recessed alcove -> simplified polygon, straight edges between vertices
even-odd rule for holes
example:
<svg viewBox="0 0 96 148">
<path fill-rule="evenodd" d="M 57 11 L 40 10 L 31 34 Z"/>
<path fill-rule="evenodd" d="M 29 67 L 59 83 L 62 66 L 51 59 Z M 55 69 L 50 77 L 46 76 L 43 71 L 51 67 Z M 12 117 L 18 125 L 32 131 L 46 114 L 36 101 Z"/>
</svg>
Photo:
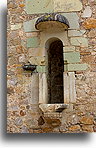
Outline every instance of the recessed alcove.
<svg viewBox="0 0 96 148">
<path fill-rule="evenodd" d="M 47 71 L 47 75 L 48 91 L 48 103 L 51 104 L 64 103 L 63 88 L 63 75 L 64 69 L 63 54 L 63 44 L 61 40 L 57 39 L 54 40 L 56 41 L 54 41 L 49 45 L 49 49 L 47 49 L 48 63 L 48 65 L 46 65 L 48 69 Z"/>
<path fill-rule="evenodd" d="M 43 97 L 43 100 L 40 95 L 41 101 L 39 106 L 43 112 L 62 112 L 67 106 L 68 105 L 64 104 L 64 67 L 63 50 L 63 42 L 58 38 L 54 37 L 49 39 L 48 39 L 45 44 L 46 60 L 46 73 L 44 74 L 43 75 L 44 78 L 42 79 L 45 80 L 45 84 L 43 80 L 43 82 L 42 87 L 43 85 L 42 93 L 44 94 L 45 91 L 46 96 Z"/>
<path fill-rule="evenodd" d="M 68 74 L 66 76 L 64 69 L 65 69 L 64 60 L 64 46 L 67 46 L 71 43 L 69 43 L 67 31 L 69 27 L 69 23 L 67 19 L 65 17 L 58 13 L 49 13 L 51 14 L 46 14 L 37 19 L 36 23 L 35 24 L 35 28 L 40 31 L 40 43 L 39 47 L 44 49 L 45 51 L 45 72 L 41 73 L 39 73 L 39 106 L 43 112 L 61 112 L 65 109 L 66 109 L 69 103 L 73 101 L 71 100 L 70 102 L 70 97 L 69 93 L 72 92 L 73 82 L 74 82 L 73 80 L 71 84 L 71 79 L 74 79 L 74 75 L 73 72 L 68 72 Z M 68 82 L 66 85 L 65 82 Z"/>
</svg>

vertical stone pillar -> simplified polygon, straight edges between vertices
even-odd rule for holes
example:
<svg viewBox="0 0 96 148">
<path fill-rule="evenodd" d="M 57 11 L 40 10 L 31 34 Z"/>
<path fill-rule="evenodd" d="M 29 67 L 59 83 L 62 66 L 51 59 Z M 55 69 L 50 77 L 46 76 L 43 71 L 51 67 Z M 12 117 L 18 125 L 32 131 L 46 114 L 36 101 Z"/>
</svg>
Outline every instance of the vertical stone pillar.
<svg viewBox="0 0 96 148">
<path fill-rule="evenodd" d="M 73 72 L 69 72 L 69 82 L 70 94 L 69 92 L 70 96 L 70 103 L 75 103 L 76 101 L 76 95 L 75 82 L 75 73 Z"/>
<path fill-rule="evenodd" d="M 76 95 L 75 82 L 75 73 L 73 72 L 67 72 L 69 73 L 65 73 L 63 74 L 64 84 L 64 101 L 65 105 L 67 103 L 75 103 L 76 101 Z"/>
<path fill-rule="evenodd" d="M 39 102 L 39 74 L 38 73 L 34 73 L 32 74 L 31 85 L 31 93 L 30 104 L 38 104 Z"/>
<path fill-rule="evenodd" d="M 64 83 L 63 81 L 64 87 L 63 86 L 64 90 L 64 103 L 66 104 L 70 102 L 69 97 L 69 78 L 67 74 L 68 73 L 63 73 L 63 79 Z"/>
<path fill-rule="evenodd" d="M 48 102 L 48 93 L 47 82 L 47 78 L 46 73 L 39 73 L 39 104 L 47 104 Z"/>
</svg>

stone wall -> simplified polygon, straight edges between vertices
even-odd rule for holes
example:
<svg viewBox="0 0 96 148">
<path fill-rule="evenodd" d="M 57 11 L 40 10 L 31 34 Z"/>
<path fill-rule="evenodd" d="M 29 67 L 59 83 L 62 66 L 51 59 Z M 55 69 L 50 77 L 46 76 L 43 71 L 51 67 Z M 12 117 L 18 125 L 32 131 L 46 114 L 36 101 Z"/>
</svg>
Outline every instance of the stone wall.
<svg viewBox="0 0 96 148">
<path fill-rule="evenodd" d="M 50 1 L 48 0 L 42 1 L 35 0 L 33 5 L 33 0 L 8 0 L 8 12 L 7 19 L 8 23 L 7 30 L 7 36 L 8 40 L 7 45 L 8 61 L 7 70 L 7 86 L 8 90 L 7 105 L 7 133 L 48 133 L 50 132 L 55 133 L 61 133 L 96 132 L 96 69 L 96 8 L 96 0 L 59 0 Z M 44 13 L 50 13 L 59 12 L 67 18 L 70 24 L 68 32 L 65 31 L 68 37 L 60 35 L 62 39 L 63 37 L 65 41 L 64 52 L 64 59 L 69 61 L 68 71 L 75 71 L 76 87 L 76 102 L 68 104 L 67 108 L 60 112 L 49 112 L 43 113 L 40 108 L 39 109 L 37 88 L 39 87 L 36 82 L 38 82 L 38 73 L 46 72 L 45 65 L 45 51 L 42 45 L 42 42 L 44 38 L 44 34 L 41 33 L 34 28 L 36 19 Z M 22 69 L 22 66 L 29 62 L 37 65 L 37 72 L 35 76 L 31 74 L 31 71 L 27 72 Z M 36 99 L 32 100 L 32 95 L 36 95 Z"/>
</svg>

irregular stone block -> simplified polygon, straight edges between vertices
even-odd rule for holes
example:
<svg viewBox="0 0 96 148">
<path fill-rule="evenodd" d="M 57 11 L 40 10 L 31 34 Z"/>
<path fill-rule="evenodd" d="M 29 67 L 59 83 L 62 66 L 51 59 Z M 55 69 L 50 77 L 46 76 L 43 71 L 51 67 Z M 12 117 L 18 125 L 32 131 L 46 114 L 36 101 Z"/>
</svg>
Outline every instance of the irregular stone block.
<svg viewBox="0 0 96 148">
<path fill-rule="evenodd" d="M 43 65 L 44 67 L 45 63 L 45 57 L 31 57 L 29 60 L 30 63 L 36 65 L 41 65 L 42 66 Z"/>
<path fill-rule="evenodd" d="M 69 37 L 76 36 L 81 36 L 87 31 L 83 30 L 68 30 L 68 35 Z"/>
<path fill-rule="evenodd" d="M 66 46 L 64 47 L 63 48 L 63 52 L 71 52 L 75 51 L 75 47 L 73 46 Z"/>
<path fill-rule="evenodd" d="M 67 67 L 68 71 L 82 71 L 87 69 L 88 67 L 88 65 L 86 64 L 68 64 L 68 69 Z"/>
<path fill-rule="evenodd" d="M 82 127 L 83 131 L 92 132 L 93 132 L 93 125 L 82 125 Z"/>
<path fill-rule="evenodd" d="M 64 61 L 67 61 L 67 63 L 76 63 L 80 62 L 80 53 L 78 52 L 69 52 L 67 53 L 68 52 L 64 53 Z"/>
<path fill-rule="evenodd" d="M 26 60 L 25 55 L 23 53 L 20 57 L 19 55 L 19 62 L 25 62 Z"/>
<path fill-rule="evenodd" d="M 93 124 L 93 120 L 94 121 L 92 116 L 85 116 L 80 119 L 80 123 L 88 125 Z"/>
<path fill-rule="evenodd" d="M 61 121 L 58 119 L 46 118 L 45 117 L 45 122 L 46 120 L 47 124 L 54 128 L 57 127 L 59 127 L 61 125 Z"/>
<path fill-rule="evenodd" d="M 91 38 L 95 38 L 96 34 L 96 29 L 92 30 L 90 30 L 89 34 L 88 32 L 88 37 Z"/>
<path fill-rule="evenodd" d="M 70 28 L 68 29 L 79 29 L 79 19 L 78 15 L 74 12 L 70 12 L 72 13 L 62 13 L 62 15 L 64 15 L 67 19 L 69 23 Z M 74 20 L 74 21 L 73 22 L 73 20 Z"/>
<path fill-rule="evenodd" d="M 17 126 L 21 126 L 23 123 L 22 118 L 19 118 L 19 117 L 15 119 L 15 125 Z"/>
<path fill-rule="evenodd" d="M 83 24 L 82 22 L 82 24 L 85 29 L 89 29 L 96 28 L 96 19 L 94 18 L 90 18 L 86 20 L 85 20 Z"/>
<path fill-rule="evenodd" d="M 11 25 L 11 30 L 16 30 L 21 28 L 22 27 L 22 23 L 19 23 L 15 25 Z"/>
<path fill-rule="evenodd" d="M 71 40 L 71 45 L 83 47 L 88 47 L 88 42 L 87 38 L 81 37 L 72 37 Z"/>
<path fill-rule="evenodd" d="M 32 133 L 34 128 L 36 128 L 34 129 L 38 128 L 38 118 L 39 117 L 35 116 L 36 117 L 32 116 L 31 119 L 27 119 L 26 124 L 28 128 L 29 129 L 31 129 L 28 131 Z M 32 128 L 33 128 L 33 129 L 32 130 Z"/>
<path fill-rule="evenodd" d="M 69 131 L 76 132 L 76 131 L 80 131 L 81 127 L 80 129 L 80 125 L 73 125 L 69 127 Z"/>
<path fill-rule="evenodd" d="M 91 17 L 92 13 L 92 11 L 90 7 L 91 6 L 87 6 L 84 11 L 82 15 L 82 17 L 85 17 L 83 18 L 87 17 Z"/>
<path fill-rule="evenodd" d="M 46 72 L 46 67 L 44 66 L 37 66 L 37 72 L 42 73 Z"/>
<path fill-rule="evenodd" d="M 27 47 L 29 48 L 33 47 L 31 48 L 37 48 L 39 45 L 39 39 L 36 37 L 31 37 L 33 38 L 28 38 L 27 41 Z"/>
<path fill-rule="evenodd" d="M 45 13 L 52 13 L 53 11 L 53 0 L 39 0 L 41 1 L 35 0 L 26 0 L 25 3 L 25 9 L 27 13 L 28 14 L 32 14 Z"/>
<path fill-rule="evenodd" d="M 9 94 L 13 94 L 14 92 L 14 88 L 12 87 L 8 87 L 7 90 L 8 95 Z"/>
<path fill-rule="evenodd" d="M 82 9 L 82 4 L 80 0 L 54 0 L 54 12 L 66 12 L 79 11 Z"/>
<path fill-rule="evenodd" d="M 24 31 L 27 32 L 37 31 L 39 30 L 35 29 L 35 23 L 38 18 L 34 18 L 36 19 L 33 19 L 29 21 L 23 23 Z"/>
</svg>

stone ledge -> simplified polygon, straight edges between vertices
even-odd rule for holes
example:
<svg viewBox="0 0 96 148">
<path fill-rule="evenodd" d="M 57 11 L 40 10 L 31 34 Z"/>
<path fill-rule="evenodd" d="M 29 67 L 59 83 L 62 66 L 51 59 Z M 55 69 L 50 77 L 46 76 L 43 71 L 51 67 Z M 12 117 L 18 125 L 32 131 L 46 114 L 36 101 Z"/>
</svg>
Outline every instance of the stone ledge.
<svg viewBox="0 0 96 148">
<path fill-rule="evenodd" d="M 40 104 L 39 106 L 41 110 L 45 113 L 50 112 L 62 112 L 65 108 L 66 110 L 68 105 L 66 104 L 65 104 Z"/>
</svg>

